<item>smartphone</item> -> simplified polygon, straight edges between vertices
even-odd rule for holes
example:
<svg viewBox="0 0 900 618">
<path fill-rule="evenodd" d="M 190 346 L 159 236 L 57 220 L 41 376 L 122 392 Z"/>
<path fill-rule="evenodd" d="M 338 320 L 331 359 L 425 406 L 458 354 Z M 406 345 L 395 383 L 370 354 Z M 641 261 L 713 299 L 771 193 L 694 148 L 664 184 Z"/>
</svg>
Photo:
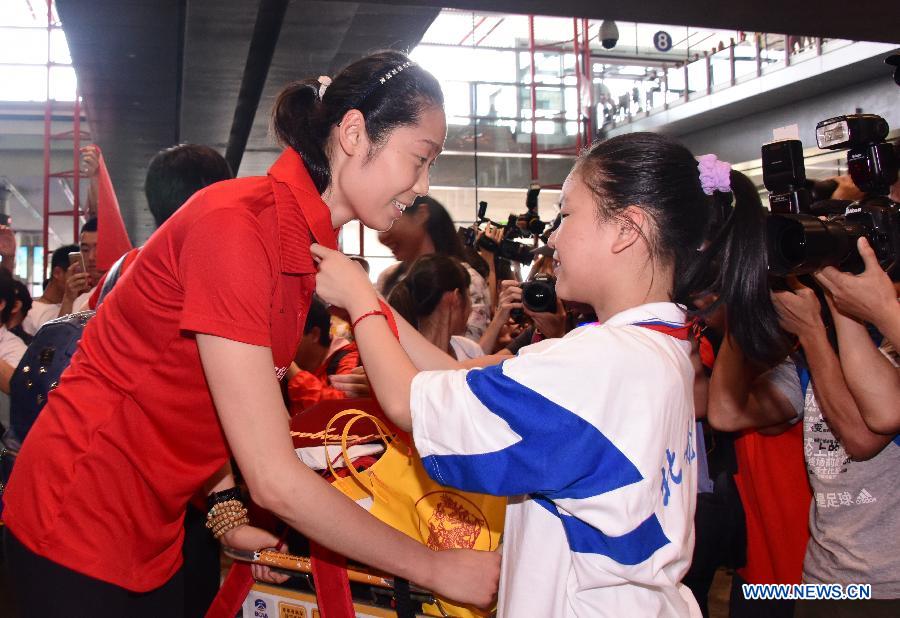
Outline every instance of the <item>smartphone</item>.
<svg viewBox="0 0 900 618">
<path fill-rule="evenodd" d="M 77 252 L 69 252 L 68 254 L 70 267 L 73 264 L 79 264 L 82 273 L 87 272 L 86 266 L 84 261 L 83 254 L 79 251 Z"/>
</svg>

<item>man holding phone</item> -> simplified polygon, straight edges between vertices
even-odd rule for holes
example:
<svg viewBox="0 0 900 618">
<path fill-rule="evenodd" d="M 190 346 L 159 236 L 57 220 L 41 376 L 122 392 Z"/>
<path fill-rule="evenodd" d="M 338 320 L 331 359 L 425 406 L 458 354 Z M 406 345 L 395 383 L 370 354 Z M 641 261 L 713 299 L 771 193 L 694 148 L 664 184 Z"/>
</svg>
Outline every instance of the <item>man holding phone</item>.
<svg viewBox="0 0 900 618">
<path fill-rule="evenodd" d="M 95 217 L 88 220 L 82 227 L 80 237 L 79 251 L 69 253 L 69 261 L 68 276 L 65 293 L 59 315 L 59 317 L 88 309 L 88 300 L 93 289 L 101 279 L 102 273 L 97 270 L 96 263 L 97 231 L 97 219 Z"/>
</svg>

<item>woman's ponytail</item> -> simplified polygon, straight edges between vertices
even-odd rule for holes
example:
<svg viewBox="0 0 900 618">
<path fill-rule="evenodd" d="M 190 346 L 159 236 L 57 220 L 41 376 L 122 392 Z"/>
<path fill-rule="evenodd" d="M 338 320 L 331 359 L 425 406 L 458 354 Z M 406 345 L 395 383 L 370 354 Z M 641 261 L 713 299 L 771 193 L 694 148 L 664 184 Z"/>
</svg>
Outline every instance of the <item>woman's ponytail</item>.
<svg viewBox="0 0 900 618">
<path fill-rule="evenodd" d="M 437 308 L 446 292 L 455 290 L 467 295 L 470 282 L 469 274 L 456 258 L 439 254 L 430 254 L 419 258 L 412 264 L 407 272 L 397 283 L 389 294 L 387 300 L 411 325 L 418 329 L 422 320 L 428 318 Z"/>
<path fill-rule="evenodd" d="M 387 298 L 388 303 L 415 329 L 419 330 L 419 317 L 411 291 L 407 281 L 404 277 L 394 286 Z"/>
<path fill-rule="evenodd" d="M 300 155 L 319 193 L 324 192 L 330 182 L 330 168 L 325 148 L 330 128 L 322 113 L 322 102 L 319 96 L 319 83 L 315 80 L 305 80 L 292 83 L 280 92 L 274 104 L 272 115 L 272 131 L 279 143 L 292 148 Z"/>
</svg>

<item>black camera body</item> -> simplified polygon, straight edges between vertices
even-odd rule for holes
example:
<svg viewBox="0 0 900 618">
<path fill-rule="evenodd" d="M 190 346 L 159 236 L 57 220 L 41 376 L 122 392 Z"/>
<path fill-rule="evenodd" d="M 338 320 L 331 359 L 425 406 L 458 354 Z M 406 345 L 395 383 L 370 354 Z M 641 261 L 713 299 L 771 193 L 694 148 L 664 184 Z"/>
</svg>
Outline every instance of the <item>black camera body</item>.
<svg viewBox="0 0 900 618">
<path fill-rule="evenodd" d="M 860 237 L 865 237 L 871 245 L 883 268 L 892 275 L 895 269 L 900 242 L 900 207 L 885 196 L 876 196 L 856 202 L 829 200 L 828 205 L 845 204 L 844 212 L 840 214 L 826 214 L 825 209 L 813 204 L 812 211 L 824 214 L 822 219 L 814 214 L 773 214 L 767 221 L 769 268 L 772 273 L 779 276 L 807 274 L 827 266 L 832 266 L 848 272 L 859 273 L 863 271 L 864 265 L 855 245 Z"/>
<path fill-rule="evenodd" d="M 540 191 L 540 185 L 532 184 L 529 188 L 526 198 L 526 212 L 521 214 L 510 214 L 505 223 L 492 222 L 486 216 L 487 201 L 480 201 L 476 215 L 476 226 L 486 222 L 502 228 L 503 232 L 502 240 L 498 242 L 485 235 L 478 237 L 475 228 L 458 228 L 464 243 L 468 246 L 489 251 L 498 257 L 525 265 L 530 265 L 534 258 L 532 246 L 516 241 L 516 239 L 525 239 L 542 238 L 549 223 L 541 221 L 538 214 L 538 195 Z"/>
<path fill-rule="evenodd" d="M 536 274 L 532 280 L 525 282 L 521 284 L 523 305 L 531 311 L 536 313 L 547 312 L 551 313 L 556 311 L 557 303 L 557 296 L 555 291 L 556 277 L 546 274 Z"/>
<path fill-rule="evenodd" d="M 764 183 L 770 192 L 771 215 L 767 218 L 767 248 L 770 273 L 779 276 L 807 274 L 827 266 L 833 266 L 848 272 L 860 273 L 865 267 L 855 245 L 860 237 L 866 237 L 885 271 L 895 276 L 900 273 L 896 268 L 900 254 L 900 206 L 887 197 L 891 186 L 897 179 L 897 163 L 891 146 L 883 141 L 888 133 L 888 126 L 882 117 L 870 114 L 857 114 L 828 119 L 817 124 L 816 134 L 819 147 L 829 149 L 849 148 L 848 167 L 855 184 L 868 195 L 858 202 L 827 200 L 810 203 L 802 160 L 802 146 L 797 139 L 763 146 L 763 169 Z"/>
</svg>

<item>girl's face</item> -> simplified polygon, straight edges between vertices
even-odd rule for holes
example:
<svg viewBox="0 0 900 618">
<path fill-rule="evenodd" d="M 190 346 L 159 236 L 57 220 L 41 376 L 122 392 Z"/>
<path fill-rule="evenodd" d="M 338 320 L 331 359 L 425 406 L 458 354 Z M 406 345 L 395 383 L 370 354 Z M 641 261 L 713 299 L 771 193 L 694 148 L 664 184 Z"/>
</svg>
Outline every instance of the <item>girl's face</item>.
<svg viewBox="0 0 900 618">
<path fill-rule="evenodd" d="M 562 218 L 559 226 L 549 238 L 548 245 L 554 249 L 554 272 L 557 278 L 556 289 L 558 296 L 565 300 L 593 304 L 603 296 L 604 284 L 610 277 L 610 270 L 614 267 L 611 248 L 617 233 L 617 226 L 607 221 L 599 221 L 595 197 L 583 180 L 576 167 L 569 175 L 563 185 L 560 204 Z"/>
<path fill-rule="evenodd" d="M 417 125 L 398 127 L 391 132 L 385 142 L 375 150 L 373 157 L 368 155 L 372 148 L 367 136 L 363 135 L 364 153 L 351 159 L 341 180 L 341 189 L 351 206 L 356 217 L 367 227 L 380 231 L 389 229 L 418 195 L 426 195 L 429 189 L 429 170 L 435 159 L 442 150 L 447 131 L 444 111 L 441 107 L 431 106 L 422 111 Z"/>
</svg>

